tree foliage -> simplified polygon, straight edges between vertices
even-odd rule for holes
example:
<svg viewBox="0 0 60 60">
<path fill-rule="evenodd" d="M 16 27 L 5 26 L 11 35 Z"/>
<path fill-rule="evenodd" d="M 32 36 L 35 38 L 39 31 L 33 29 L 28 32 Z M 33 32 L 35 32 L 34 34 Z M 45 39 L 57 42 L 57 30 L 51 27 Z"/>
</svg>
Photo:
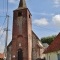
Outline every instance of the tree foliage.
<svg viewBox="0 0 60 60">
<path fill-rule="evenodd" d="M 46 43 L 50 45 L 52 41 L 53 41 L 56 36 L 55 34 L 54 36 L 50 36 L 41 38 L 41 42 L 44 43 Z"/>
</svg>

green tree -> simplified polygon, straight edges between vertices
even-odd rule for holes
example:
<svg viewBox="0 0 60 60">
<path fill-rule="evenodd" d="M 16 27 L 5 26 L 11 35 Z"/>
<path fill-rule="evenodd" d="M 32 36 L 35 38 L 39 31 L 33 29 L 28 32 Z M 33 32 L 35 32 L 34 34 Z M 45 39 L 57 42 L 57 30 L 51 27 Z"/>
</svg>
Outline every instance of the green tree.
<svg viewBox="0 0 60 60">
<path fill-rule="evenodd" d="M 54 36 L 50 36 L 41 38 L 41 42 L 44 43 L 46 43 L 50 45 L 52 41 L 53 41 L 56 36 L 55 34 Z"/>
</svg>

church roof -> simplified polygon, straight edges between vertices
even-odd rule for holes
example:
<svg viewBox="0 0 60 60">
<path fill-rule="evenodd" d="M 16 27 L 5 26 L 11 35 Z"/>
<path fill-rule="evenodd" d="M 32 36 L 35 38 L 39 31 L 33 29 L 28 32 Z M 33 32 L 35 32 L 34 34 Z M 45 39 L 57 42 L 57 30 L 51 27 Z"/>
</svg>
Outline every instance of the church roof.
<svg viewBox="0 0 60 60">
<path fill-rule="evenodd" d="M 36 34 L 32 31 L 32 34 L 36 36 L 35 37 L 37 40 L 37 44 L 40 48 L 44 48 L 43 47 L 42 43 Z M 32 37 L 33 39 L 33 36 Z"/>
<path fill-rule="evenodd" d="M 24 0 L 20 0 L 19 7 L 17 8 L 22 8 L 20 7 L 24 8 L 27 8 L 26 3 L 26 1 Z"/>
<path fill-rule="evenodd" d="M 51 45 L 47 47 L 47 48 L 44 52 L 44 53 L 48 53 L 58 51 L 60 50 L 60 33 L 59 33 L 51 44 Z"/>
<path fill-rule="evenodd" d="M 37 39 L 40 40 L 36 34 L 32 31 L 32 35 L 33 33 Z"/>
</svg>

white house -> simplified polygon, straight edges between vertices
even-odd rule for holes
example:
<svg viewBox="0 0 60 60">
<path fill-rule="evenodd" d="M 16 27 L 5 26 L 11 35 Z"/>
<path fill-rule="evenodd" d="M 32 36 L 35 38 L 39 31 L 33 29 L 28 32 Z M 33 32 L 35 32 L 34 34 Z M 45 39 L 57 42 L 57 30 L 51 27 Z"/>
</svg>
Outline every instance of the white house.
<svg viewBox="0 0 60 60">
<path fill-rule="evenodd" d="M 50 44 L 44 52 L 46 54 L 45 58 L 46 56 L 46 60 L 60 60 L 60 33 L 59 33 L 51 44 L 51 46 Z"/>
</svg>

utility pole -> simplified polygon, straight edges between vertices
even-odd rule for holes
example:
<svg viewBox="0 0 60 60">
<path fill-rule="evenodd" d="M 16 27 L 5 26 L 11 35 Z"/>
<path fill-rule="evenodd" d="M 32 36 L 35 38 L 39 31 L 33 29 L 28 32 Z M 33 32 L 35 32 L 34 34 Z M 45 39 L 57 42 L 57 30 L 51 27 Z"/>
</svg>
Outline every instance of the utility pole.
<svg viewBox="0 0 60 60">
<path fill-rule="evenodd" d="M 4 60 L 7 60 L 7 45 L 8 35 L 8 31 L 9 19 L 9 15 L 6 15 L 7 25 L 5 30 L 6 32 L 5 44 L 4 54 L 5 56 L 4 55 Z"/>
<path fill-rule="evenodd" d="M 8 34 L 8 30 L 9 20 L 8 9 L 8 0 L 7 1 L 7 6 L 6 17 L 7 23 L 6 28 L 5 32 L 6 30 L 6 35 L 5 44 L 4 55 L 4 60 L 7 60 L 7 46 Z"/>
</svg>

